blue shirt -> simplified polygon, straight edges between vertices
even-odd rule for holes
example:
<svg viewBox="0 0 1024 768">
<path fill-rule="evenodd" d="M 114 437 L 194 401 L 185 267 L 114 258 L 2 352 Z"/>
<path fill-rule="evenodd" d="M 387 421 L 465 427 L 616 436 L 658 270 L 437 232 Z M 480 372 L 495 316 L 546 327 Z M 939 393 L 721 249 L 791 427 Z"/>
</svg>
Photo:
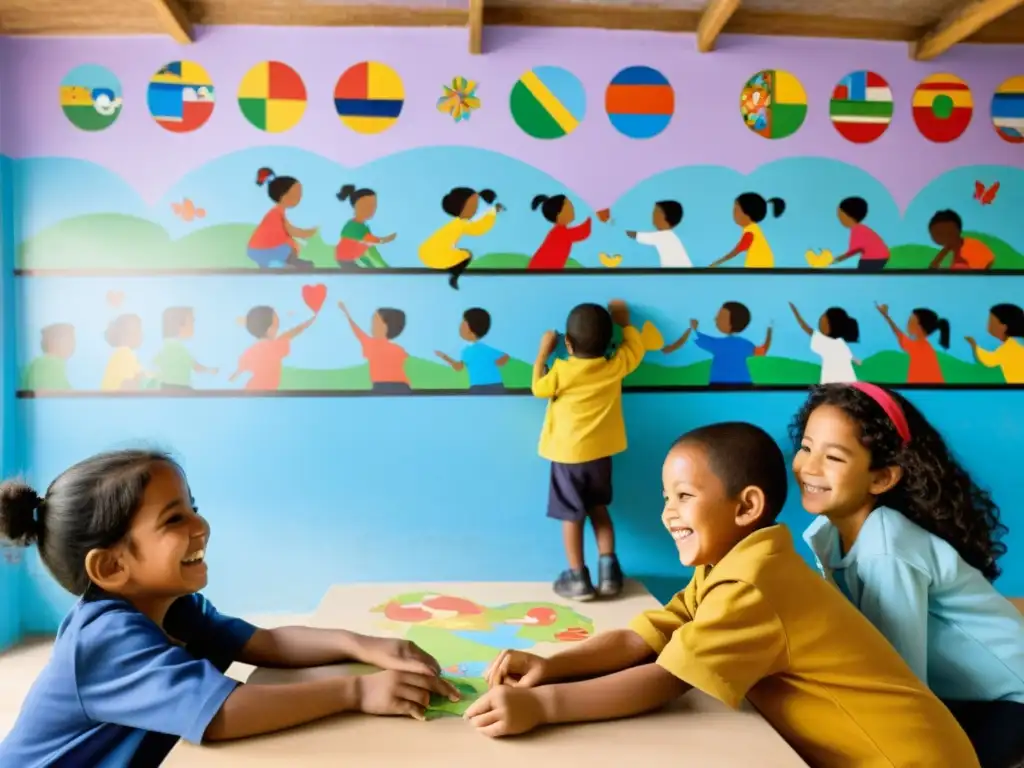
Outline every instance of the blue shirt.
<svg viewBox="0 0 1024 768">
<path fill-rule="evenodd" d="M 175 645 L 156 624 L 124 600 L 108 597 L 79 601 L 60 625 L 50 660 L 29 691 L 13 729 L 0 745 L 0 768 L 42 768 L 46 766 L 88 766 L 92 768 L 122 768 L 137 759 L 141 765 L 158 765 L 180 738 L 199 744 L 208 725 L 238 684 L 223 674 L 256 630 L 249 623 L 219 614 L 200 594 L 182 597 L 171 606 L 163 628 L 185 645 Z"/>
<path fill-rule="evenodd" d="M 986 580 L 980 571 L 966 563 L 950 544 L 926 531 L 892 508 L 878 507 L 868 517 L 849 553 L 842 555 L 838 532 L 828 519 L 821 516 L 803 534 L 826 577 L 835 582 L 862 613 L 881 631 L 913 670 L 941 698 L 952 700 L 1006 700 L 1024 703 L 1024 616 Z"/>
<path fill-rule="evenodd" d="M 747 339 L 737 336 L 712 337 L 697 331 L 696 345 L 712 355 L 712 362 L 709 380 L 709 384 L 751 384 L 752 381 L 746 361 L 756 353 L 756 346 Z"/>
<path fill-rule="evenodd" d="M 481 342 L 474 342 L 463 349 L 461 359 L 468 373 L 470 386 L 494 385 L 504 383 L 497 361 L 506 355 L 505 354 Z"/>
</svg>

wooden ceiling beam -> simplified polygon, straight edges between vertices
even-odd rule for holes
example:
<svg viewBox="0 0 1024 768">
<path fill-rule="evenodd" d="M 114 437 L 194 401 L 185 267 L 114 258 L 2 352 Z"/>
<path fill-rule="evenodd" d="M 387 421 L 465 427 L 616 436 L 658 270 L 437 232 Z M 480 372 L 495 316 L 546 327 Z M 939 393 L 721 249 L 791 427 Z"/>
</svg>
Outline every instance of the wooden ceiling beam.
<svg viewBox="0 0 1024 768">
<path fill-rule="evenodd" d="M 911 45 L 911 57 L 917 61 L 927 61 L 935 58 L 1003 16 L 1024 4 L 1024 0 L 971 0 L 952 11 Z"/>
<path fill-rule="evenodd" d="M 484 8 L 485 0 L 469 0 L 468 21 L 469 43 L 469 53 L 472 55 L 477 55 L 483 52 L 482 40 L 483 36 L 484 20 Z"/>
<path fill-rule="evenodd" d="M 742 0 L 710 0 L 699 20 L 696 32 L 696 47 L 699 52 L 704 53 L 712 51 L 719 35 L 740 6 Z"/>
<path fill-rule="evenodd" d="M 194 40 L 192 24 L 186 12 L 177 0 L 151 0 L 153 6 L 161 25 L 176 42 L 183 44 L 191 44 Z"/>
</svg>

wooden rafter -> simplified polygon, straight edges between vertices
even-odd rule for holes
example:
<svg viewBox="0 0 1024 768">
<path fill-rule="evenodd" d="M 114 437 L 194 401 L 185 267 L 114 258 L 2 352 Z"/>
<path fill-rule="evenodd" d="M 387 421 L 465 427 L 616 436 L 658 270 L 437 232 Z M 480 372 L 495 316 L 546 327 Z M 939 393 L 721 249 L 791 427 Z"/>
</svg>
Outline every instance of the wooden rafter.
<svg viewBox="0 0 1024 768">
<path fill-rule="evenodd" d="M 177 0 L 151 0 L 153 6 L 161 25 L 175 41 L 184 44 L 190 44 L 194 41 L 192 25 L 185 11 Z"/>
<path fill-rule="evenodd" d="M 930 30 L 912 44 L 911 49 L 912 58 L 919 61 L 931 60 L 945 52 L 958 43 L 968 38 L 1009 12 L 1023 5 L 1024 0 L 971 0 L 951 12 Z"/>
<path fill-rule="evenodd" d="M 741 4 L 741 0 L 710 0 L 699 20 L 696 32 L 696 38 L 697 50 L 703 53 L 712 51 L 720 33 Z"/>
<path fill-rule="evenodd" d="M 482 43 L 484 22 L 484 6 L 485 0 L 469 0 L 468 22 L 467 23 L 469 35 L 469 53 L 473 55 L 481 54 L 483 49 Z"/>
</svg>

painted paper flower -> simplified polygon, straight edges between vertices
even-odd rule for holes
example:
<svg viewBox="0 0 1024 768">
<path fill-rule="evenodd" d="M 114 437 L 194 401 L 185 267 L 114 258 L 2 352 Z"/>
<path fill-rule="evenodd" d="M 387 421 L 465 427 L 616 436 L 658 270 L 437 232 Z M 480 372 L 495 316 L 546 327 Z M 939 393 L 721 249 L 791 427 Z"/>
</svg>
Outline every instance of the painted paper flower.
<svg viewBox="0 0 1024 768">
<path fill-rule="evenodd" d="M 448 113 L 456 123 L 470 118 L 472 112 L 481 107 L 481 101 L 476 95 L 477 83 L 462 77 L 454 77 L 450 85 L 443 86 L 444 95 L 438 99 L 437 106 L 439 111 Z"/>
</svg>

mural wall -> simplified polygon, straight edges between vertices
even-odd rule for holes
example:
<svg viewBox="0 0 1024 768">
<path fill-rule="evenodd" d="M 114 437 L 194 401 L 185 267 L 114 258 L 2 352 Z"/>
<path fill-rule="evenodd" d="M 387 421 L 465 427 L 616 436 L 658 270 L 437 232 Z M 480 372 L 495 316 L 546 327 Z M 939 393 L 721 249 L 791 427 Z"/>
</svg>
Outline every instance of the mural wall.
<svg viewBox="0 0 1024 768">
<path fill-rule="evenodd" d="M 474 521 L 455 535 L 466 577 L 548 578 L 558 565 L 556 540 L 537 552 L 544 489 L 534 445 L 543 405 L 528 397 L 536 341 L 577 303 L 623 297 L 632 305 L 649 354 L 628 380 L 631 434 L 655 438 L 630 453 L 653 488 L 664 441 L 702 419 L 696 396 L 781 431 L 804 389 L 815 382 L 865 380 L 913 389 L 992 424 L 1000 407 L 1019 408 L 1024 381 L 1024 168 L 1024 55 L 1012 48 L 963 48 L 927 67 L 908 62 L 902 46 L 751 39 L 710 59 L 681 50 L 675 35 L 540 30 L 489 30 L 491 54 L 469 58 L 456 30 L 215 30 L 186 52 L 161 41 L 2 41 L 3 70 L 31 73 L 4 81 L 3 173 L 11 189 L 10 262 L 19 296 L 15 354 L 27 468 L 45 478 L 82 452 L 142 437 L 159 440 L 201 465 L 206 455 L 240 477 L 272 456 L 281 487 L 302 476 L 311 506 L 349 509 L 327 522 L 291 521 L 321 541 L 363 540 L 361 561 L 383 546 L 366 524 L 389 499 L 389 473 L 406 466 L 412 485 L 432 485 L 438 443 L 452 440 L 454 463 L 436 472 L 459 482 L 400 528 L 434 537 L 451 504 L 474 506 L 493 494 L 466 466 L 478 460 L 501 471 L 492 481 L 522 488 L 497 505 L 529 521 L 531 553 L 502 560 L 472 548 L 494 523 Z M 305 557 L 301 585 L 267 587 L 291 600 L 316 600 L 320 585 L 367 575 L 357 564 Z M 255 549 L 271 542 L 233 516 L 272 519 L 267 490 L 244 489 L 224 523 Z M 640 571 L 655 577 L 677 572 L 670 559 L 648 552 L 650 525 L 631 531 L 624 534 Z M 371 454 L 360 428 L 404 432 L 403 445 Z M 657 488 L 638 499 L 621 502 L 625 515 L 655 515 Z M 985 468 L 995 448 L 975 440 L 964 448 Z M 668 411 L 679 415 L 664 436 L 649 433 Z M 236 584 L 258 576 L 234 559 Z M 1024 574 L 1007 565 L 1008 577 L 1024 593 Z M 331 419 L 335 437 L 309 437 Z M 315 469 L 337 459 L 342 476 Z M 209 451 L 231 433 L 227 455 Z M 402 577 L 437 578 L 434 567 Z"/>
</svg>

